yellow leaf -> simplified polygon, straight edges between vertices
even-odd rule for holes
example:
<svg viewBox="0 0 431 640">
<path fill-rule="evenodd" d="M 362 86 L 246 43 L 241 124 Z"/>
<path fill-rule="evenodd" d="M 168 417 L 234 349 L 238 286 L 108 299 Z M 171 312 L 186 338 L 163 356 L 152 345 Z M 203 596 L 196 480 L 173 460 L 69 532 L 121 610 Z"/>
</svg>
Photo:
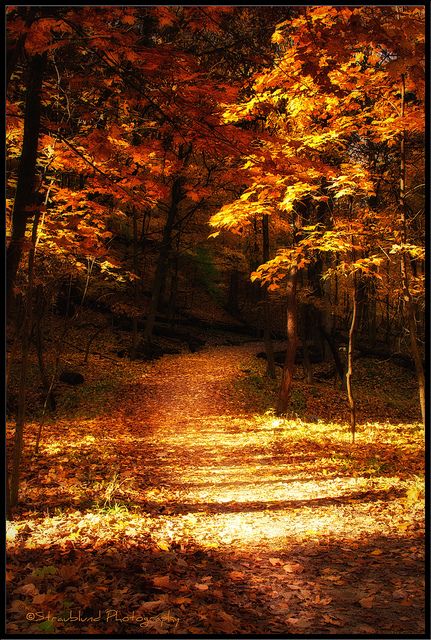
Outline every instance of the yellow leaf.
<svg viewBox="0 0 431 640">
<path fill-rule="evenodd" d="M 271 40 L 274 43 L 282 43 L 284 40 L 284 38 L 282 34 L 278 31 L 277 31 L 272 35 Z"/>
<path fill-rule="evenodd" d="M 157 544 L 158 548 L 164 551 L 168 551 L 170 550 L 170 546 L 168 542 L 164 541 L 158 541 Z"/>
<path fill-rule="evenodd" d="M 370 555 L 377 556 L 381 555 L 383 554 L 383 550 L 382 550 L 378 548 L 373 551 L 372 551 Z"/>
</svg>

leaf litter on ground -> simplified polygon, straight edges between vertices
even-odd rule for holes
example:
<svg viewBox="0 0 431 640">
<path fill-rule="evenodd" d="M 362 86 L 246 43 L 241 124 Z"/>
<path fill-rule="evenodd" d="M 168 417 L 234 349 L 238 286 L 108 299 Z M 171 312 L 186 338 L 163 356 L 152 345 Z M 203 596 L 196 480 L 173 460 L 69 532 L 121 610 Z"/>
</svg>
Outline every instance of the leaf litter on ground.
<svg viewBox="0 0 431 640">
<path fill-rule="evenodd" d="M 39 422 L 28 424 L 22 487 L 22 507 L 7 529 L 9 633 L 242 633 L 422 633 L 424 598 L 424 546 L 423 435 L 413 403 L 404 398 L 397 414 L 397 402 L 387 407 L 391 381 L 388 369 L 379 398 L 369 392 L 369 367 L 356 381 L 363 408 L 355 446 L 350 443 L 347 406 L 340 390 L 331 383 L 305 384 L 299 369 L 295 381 L 296 404 L 286 418 L 275 417 L 272 407 L 275 385 L 265 379 L 263 364 L 254 357 L 261 345 L 251 344 L 234 347 L 211 347 L 199 353 L 167 356 L 154 364 L 118 361 L 114 377 L 108 363 L 88 365 L 87 376 L 90 389 L 72 409 L 67 408 L 45 423 L 40 454 L 31 454 Z"/>
</svg>

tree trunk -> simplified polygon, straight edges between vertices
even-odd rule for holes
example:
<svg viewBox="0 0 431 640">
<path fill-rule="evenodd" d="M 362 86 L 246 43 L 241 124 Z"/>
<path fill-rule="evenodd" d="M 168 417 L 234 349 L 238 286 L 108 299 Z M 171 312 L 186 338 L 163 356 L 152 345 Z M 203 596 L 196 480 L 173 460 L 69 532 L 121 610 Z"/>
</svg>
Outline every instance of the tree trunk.
<svg viewBox="0 0 431 640">
<path fill-rule="evenodd" d="M 171 205 L 170 205 L 166 222 L 163 232 L 162 243 L 157 263 L 153 281 L 151 302 L 144 329 L 144 342 L 151 342 L 155 320 L 160 301 L 162 286 L 166 275 L 167 263 L 171 245 L 172 233 L 178 210 L 179 204 L 183 198 L 182 185 L 183 181 L 183 177 L 177 177 L 174 181 L 172 186 Z"/>
<path fill-rule="evenodd" d="M 267 360 L 267 366 L 266 375 L 274 380 L 276 377 L 273 345 L 271 338 L 271 325 L 270 304 L 267 290 L 265 288 L 264 293 L 263 306 L 264 314 L 263 335 Z M 270 259 L 269 222 L 269 216 L 264 214 L 262 219 L 263 241 L 263 261 L 266 262 Z"/>
<path fill-rule="evenodd" d="M 296 294 L 298 271 L 296 266 L 292 266 L 288 274 L 287 291 L 287 337 L 288 341 L 286 353 L 286 357 L 283 370 L 276 412 L 278 416 L 286 413 L 289 401 L 291 386 L 292 386 L 297 344 L 297 298 Z"/>
<path fill-rule="evenodd" d="M 178 292 L 179 270 L 180 241 L 181 237 L 179 232 L 177 236 L 176 246 L 176 250 L 175 255 L 173 261 L 173 265 L 171 274 L 170 287 L 169 299 L 168 308 L 168 315 L 171 327 L 173 328 L 175 325 L 175 317 L 176 313 Z"/>
<path fill-rule="evenodd" d="M 37 234 L 37 230 L 40 213 L 37 213 L 34 219 L 32 233 L 32 244 L 29 255 L 28 264 L 28 275 L 27 298 L 26 312 L 23 325 L 22 338 L 22 349 L 21 364 L 18 397 L 18 405 L 15 432 L 10 487 L 10 499 L 8 503 L 8 510 L 13 508 L 17 505 L 19 497 L 19 490 L 21 462 L 24 439 L 27 387 L 27 382 L 28 360 L 33 319 L 33 281 L 34 271 L 35 249 Z"/>
<path fill-rule="evenodd" d="M 136 277 L 138 278 L 138 236 L 137 215 L 136 210 L 134 207 L 132 212 L 133 220 L 133 270 Z M 138 342 L 138 319 L 136 315 L 136 308 L 132 318 L 132 344 L 130 352 L 130 356 L 132 360 L 136 358 L 136 353 Z M 134 302 L 137 307 L 139 294 L 138 291 L 138 279 L 133 283 L 134 291 Z"/>
<path fill-rule="evenodd" d="M 334 359 L 335 367 L 341 382 L 344 386 L 345 378 L 344 367 L 340 357 L 338 349 L 331 336 L 325 329 L 321 324 L 319 328 L 324 339 L 328 344 L 329 348 Z"/>
<path fill-rule="evenodd" d="M 39 368 L 42 384 L 47 395 L 46 398 L 46 403 L 52 412 L 56 409 L 56 404 L 48 374 L 46 368 L 44 358 L 42 329 L 41 325 L 43 314 L 43 304 L 41 301 L 43 296 L 42 287 L 39 286 L 36 293 L 39 305 L 38 313 L 35 325 L 35 339 L 37 354 Z"/>
<path fill-rule="evenodd" d="M 410 289 L 410 281 L 409 281 L 411 266 L 410 254 L 402 252 L 400 263 L 403 298 L 407 314 L 411 348 L 412 354 L 415 364 L 418 383 L 419 396 L 422 420 L 425 426 L 426 414 L 425 377 L 421 356 L 418 347 L 417 330 L 415 315 L 414 301 Z M 401 140 L 400 153 L 401 157 L 400 186 L 400 196 L 401 240 L 402 244 L 407 243 L 407 225 L 405 199 L 406 177 L 406 136 L 404 130 L 401 135 Z M 405 77 L 402 73 L 401 80 L 401 117 L 404 117 L 405 109 Z"/>
<path fill-rule="evenodd" d="M 347 394 L 350 411 L 350 422 L 351 426 L 352 442 L 355 443 L 356 423 L 356 405 L 352 390 L 351 382 L 353 371 L 353 359 L 354 339 L 357 322 L 357 297 L 356 276 L 354 276 L 355 280 L 354 282 L 353 305 L 352 316 L 349 333 L 347 366 L 346 379 Z"/>
<path fill-rule="evenodd" d="M 229 277 L 229 284 L 227 300 L 227 310 L 234 316 L 239 314 L 238 300 L 239 290 L 239 272 L 237 268 L 231 270 Z"/>
<path fill-rule="evenodd" d="M 28 217 L 34 215 L 37 204 L 35 183 L 37 152 L 40 128 L 42 79 L 46 63 L 46 54 L 32 56 L 29 66 L 29 75 L 27 87 L 22 150 L 19 166 L 12 218 L 11 238 L 7 250 L 6 297 L 7 310 L 9 314 L 14 295 L 14 288 L 18 269 L 22 255 Z"/>
</svg>

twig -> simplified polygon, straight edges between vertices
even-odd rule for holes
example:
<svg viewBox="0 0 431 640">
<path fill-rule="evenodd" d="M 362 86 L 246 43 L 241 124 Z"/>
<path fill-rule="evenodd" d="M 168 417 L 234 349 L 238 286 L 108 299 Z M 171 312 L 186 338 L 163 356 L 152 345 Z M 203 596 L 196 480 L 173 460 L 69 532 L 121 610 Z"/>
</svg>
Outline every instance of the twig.
<svg viewBox="0 0 431 640">
<path fill-rule="evenodd" d="M 117 360 L 116 359 L 109 356 L 103 354 L 97 351 L 95 351 L 91 352 L 95 355 L 97 355 L 101 358 L 107 359 L 111 361 L 116 363 L 117 365 L 119 364 Z M 63 343 L 74 348 L 75 349 L 81 352 L 86 352 L 86 349 L 80 347 L 75 344 L 71 343 L 67 341 L 63 341 Z"/>
</svg>

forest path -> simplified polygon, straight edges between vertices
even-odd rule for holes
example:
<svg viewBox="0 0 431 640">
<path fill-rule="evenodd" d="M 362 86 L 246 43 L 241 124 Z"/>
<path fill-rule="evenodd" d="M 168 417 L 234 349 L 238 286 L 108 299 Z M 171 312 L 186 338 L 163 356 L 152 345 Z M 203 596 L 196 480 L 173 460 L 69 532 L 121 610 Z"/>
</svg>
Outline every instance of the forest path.
<svg viewBox="0 0 431 640">
<path fill-rule="evenodd" d="M 237 385 L 254 367 L 252 358 L 263 347 L 255 343 L 236 347 L 213 347 L 199 353 L 165 357 L 122 392 L 124 423 L 129 426 L 136 472 L 134 490 L 128 494 L 152 520 L 153 533 L 164 551 L 195 549 L 197 578 L 191 590 L 199 605 L 196 630 L 249 633 L 373 633 L 417 631 L 421 603 L 409 596 L 409 590 L 417 592 L 418 548 L 402 535 L 406 528 L 402 506 L 394 500 L 400 495 L 396 482 L 379 485 L 333 464 L 350 454 L 346 427 L 341 428 L 337 443 L 307 435 L 289 436 L 289 425 L 269 414 L 260 416 L 245 411 Z M 405 588 L 404 609 L 393 595 L 402 584 Z M 394 519 L 405 523 L 400 535 L 394 529 Z M 400 566 L 400 557 L 407 557 L 407 567 Z"/>
<path fill-rule="evenodd" d="M 356 445 L 350 444 L 344 400 L 331 383 L 305 384 L 298 369 L 292 395 L 302 416 L 284 420 L 261 408 L 269 405 L 275 388 L 262 378 L 266 363 L 254 357 L 263 345 L 253 342 L 240 346 L 209 347 L 197 353 L 166 356 L 151 365 L 143 362 L 92 358 L 85 370 L 86 384 L 62 393 L 62 411 L 44 424 L 40 454 L 32 455 L 39 422 L 30 423 L 22 473 L 22 508 L 8 530 L 9 633 L 118 634 L 176 634 L 295 635 L 422 635 L 424 616 L 423 429 L 413 420 L 398 424 L 379 412 L 378 398 L 368 402 L 374 422 L 359 424 Z M 365 368 L 360 390 L 366 399 L 367 380 Z M 380 382 L 384 365 L 372 363 Z M 323 416 L 322 421 L 306 422 L 309 415 Z M 395 372 L 389 368 L 387 378 L 394 384 Z"/>
</svg>

